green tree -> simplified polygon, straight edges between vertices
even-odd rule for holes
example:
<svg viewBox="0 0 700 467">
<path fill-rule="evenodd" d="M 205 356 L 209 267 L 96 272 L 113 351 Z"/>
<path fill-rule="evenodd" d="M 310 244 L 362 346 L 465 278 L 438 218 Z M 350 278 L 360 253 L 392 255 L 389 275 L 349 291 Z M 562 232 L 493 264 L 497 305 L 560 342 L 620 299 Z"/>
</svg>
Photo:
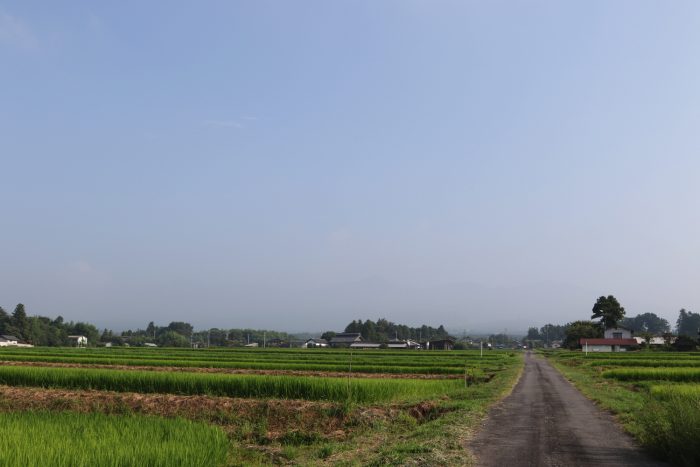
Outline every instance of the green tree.
<svg viewBox="0 0 700 467">
<path fill-rule="evenodd" d="M 1 307 L 0 308 L 0 334 L 8 334 L 6 327 L 10 325 L 11 321 L 10 317 L 6 311 Z"/>
<path fill-rule="evenodd" d="M 530 327 L 529 329 L 528 327 L 528 332 L 526 338 L 524 339 L 530 341 L 541 340 L 541 337 L 538 328 L 534 327 Z"/>
<path fill-rule="evenodd" d="M 16 337 L 25 338 L 27 331 L 28 321 L 24 305 L 20 302 L 15 308 L 11 319 L 11 323 L 14 328 L 19 335 Z"/>
<path fill-rule="evenodd" d="M 327 341 L 330 341 L 334 336 L 335 338 L 336 333 L 332 331 L 325 331 L 321 336 L 321 338 Z"/>
<path fill-rule="evenodd" d="M 163 333 L 158 337 L 157 342 L 159 346 L 168 347 L 189 347 L 190 343 L 189 339 L 181 334 L 174 331 L 170 330 Z"/>
<path fill-rule="evenodd" d="M 698 337 L 698 333 L 700 330 L 700 314 L 684 310 L 686 309 L 681 309 L 676 324 L 676 330 L 678 335 L 683 335 L 695 338 Z"/>
<path fill-rule="evenodd" d="M 627 317 L 621 320 L 620 325 L 635 332 L 635 333 L 648 332 L 654 335 L 660 335 L 671 330 L 668 321 L 660 317 L 653 313 L 643 313 L 645 314 L 640 314 L 634 317 Z"/>
<path fill-rule="evenodd" d="M 171 322 L 167 328 L 168 331 L 172 331 L 177 333 L 188 338 L 193 334 L 193 328 L 191 324 L 184 322 Z"/>
<path fill-rule="evenodd" d="M 603 337 L 603 330 L 598 324 L 591 321 L 576 321 L 566 325 L 565 337 L 564 342 L 564 346 L 572 350 L 580 347 L 580 338 L 599 338 Z"/>
<path fill-rule="evenodd" d="M 623 319 L 625 314 L 625 310 L 613 295 L 599 297 L 592 309 L 593 314 L 592 314 L 591 319 L 599 319 L 599 324 L 603 329 L 607 329 L 616 327 L 619 321 Z"/>
</svg>

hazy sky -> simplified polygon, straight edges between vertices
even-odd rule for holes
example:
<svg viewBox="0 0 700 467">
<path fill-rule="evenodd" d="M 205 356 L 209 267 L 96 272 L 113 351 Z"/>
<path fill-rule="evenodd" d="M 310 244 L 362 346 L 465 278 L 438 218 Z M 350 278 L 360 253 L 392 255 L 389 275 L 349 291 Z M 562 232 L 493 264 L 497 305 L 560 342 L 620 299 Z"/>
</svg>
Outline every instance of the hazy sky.
<svg viewBox="0 0 700 467">
<path fill-rule="evenodd" d="M 588 318 L 596 296 L 613 293 L 632 315 L 652 311 L 674 322 L 681 307 L 700 310 L 700 3 L 693 1 L 331 1 L 67 1 L 0 1 L 0 305 L 10 310 L 21 300 L 30 314 L 57 315 L 119 329 L 186 319 L 199 327 L 264 327 L 291 331 L 339 329 L 352 319 L 385 317 L 395 322 L 443 324 L 454 329 L 518 331 L 532 325 Z"/>
</svg>

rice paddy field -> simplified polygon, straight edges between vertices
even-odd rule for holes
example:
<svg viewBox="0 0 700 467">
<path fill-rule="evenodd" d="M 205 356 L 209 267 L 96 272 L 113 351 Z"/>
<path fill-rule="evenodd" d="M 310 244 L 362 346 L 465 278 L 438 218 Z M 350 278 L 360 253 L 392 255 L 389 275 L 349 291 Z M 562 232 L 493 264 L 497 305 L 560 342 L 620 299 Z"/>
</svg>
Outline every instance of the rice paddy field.
<svg viewBox="0 0 700 467">
<path fill-rule="evenodd" d="M 586 355 L 580 352 L 552 352 L 546 354 L 557 367 L 584 393 L 605 408 L 614 412 L 628 431 L 634 435 L 653 455 L 679 466 L 700 466 L 700 364 L 700 352 L 647 352 L 590 353 Z"/>
<path fill-rule="evenodd" d="M 0 444 L 1 465 L 377 465 L 412 463 L 469 464 L 471 460 L 463 445 L 473 427 L 484 417 L 487 407 L 511 390 L 522 366 L 522 354 L 516 351 L 455 351 L 295 349 L 29 348 L 0 348 L 0 422 L 5 428 Z"/>
</svg>

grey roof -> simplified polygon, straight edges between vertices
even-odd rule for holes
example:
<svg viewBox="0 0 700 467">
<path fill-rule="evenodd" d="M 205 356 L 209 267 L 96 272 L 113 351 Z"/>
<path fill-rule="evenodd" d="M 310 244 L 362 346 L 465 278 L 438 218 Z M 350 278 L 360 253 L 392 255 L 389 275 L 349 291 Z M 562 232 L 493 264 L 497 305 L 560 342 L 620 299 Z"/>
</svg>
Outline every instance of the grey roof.
<svg viewBox="0 0 700 467">
<path fill-rule="evenodd" d="M 362 341 L 361 333 L 339 333 L 331 338 L 331 343 L 351 343 L 355 342 Z"/>
<path fill-rule="evenodd" d="M 380 343 L 366 342 L 353 342 L 350 346 L 350 347 L 357 348 L 367 347 L 368 348 L 378 348 L 382 345 Z"/>
<path fill-rule="evenodd" d="M 307 343 L 312 341 L 316 343 L 328 343 L 326 339 L 318 338 L 311 338 L 306 341 Z"/>
<path fill-rule="evenodd" d="M 16 337 L 11 335 L 2 335 L 1 338 L 8 341 L 18 341 L 20 340 Z"/>
</svg>

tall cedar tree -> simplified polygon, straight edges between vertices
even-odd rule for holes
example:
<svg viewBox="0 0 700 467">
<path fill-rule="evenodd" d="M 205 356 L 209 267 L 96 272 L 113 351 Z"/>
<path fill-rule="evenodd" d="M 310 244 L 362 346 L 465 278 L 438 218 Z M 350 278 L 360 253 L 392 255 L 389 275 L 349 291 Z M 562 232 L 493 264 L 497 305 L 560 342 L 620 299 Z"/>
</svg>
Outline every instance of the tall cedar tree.
<svg viewBox="0 0 700 467">
<path fill-rule="evenodd" d="M 625 310 L 613 295 L 599 297 L 592 309 L 593 314 L 592 314 L 591 319 L 599 319 L 600 326 L 604 329 L 615 328 L 619 322 L 624 318 Z"/>
</svg>

